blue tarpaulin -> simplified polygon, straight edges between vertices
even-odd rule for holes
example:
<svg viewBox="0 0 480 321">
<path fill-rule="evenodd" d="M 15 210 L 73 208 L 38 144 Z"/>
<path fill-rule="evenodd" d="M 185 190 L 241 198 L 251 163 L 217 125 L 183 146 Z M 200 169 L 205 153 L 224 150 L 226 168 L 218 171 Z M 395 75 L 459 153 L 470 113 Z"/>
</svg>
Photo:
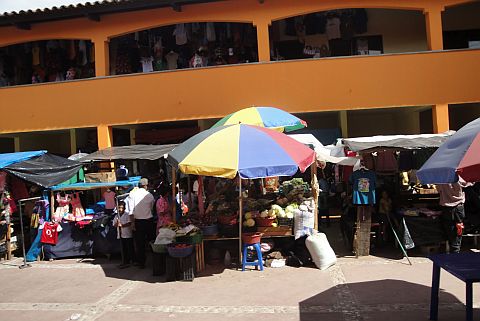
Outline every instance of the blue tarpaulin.
<svg viewBox="0 0 480 321">
<path fill-rule="evenodd" d="M 0 169 L 16 163 L 28 160 L 32 158 L 37 157 L 46 153 L 48 152 L 44 150 L 39 151 L 20 152 L 12 153 L 6 153 L 0 154 Z"/>
<path fill-rule="evenodd" d="M 137 186 L 142 176 L 137 176 L 135 177 L 131 177 L 127 180 L 123 180 L 114 182 L 96 183 L 85 183 L 81 182 L 72 184 L 64 185 L 57 185 L 50 188 L 54 191 L 65 190 L 88 190 L 100 188 L 117 187 L 115 186 L 122 187 Z"/>
</svg>

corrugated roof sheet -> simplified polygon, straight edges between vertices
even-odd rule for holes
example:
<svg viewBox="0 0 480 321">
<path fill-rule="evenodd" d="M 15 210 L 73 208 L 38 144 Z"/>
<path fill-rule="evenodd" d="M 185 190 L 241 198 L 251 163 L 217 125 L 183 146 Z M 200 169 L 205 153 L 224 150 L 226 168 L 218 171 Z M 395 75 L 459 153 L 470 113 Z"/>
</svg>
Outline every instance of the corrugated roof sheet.
<svg viewBox="0 0 480 321">
<path fill-rule="evenodd" d="M 89 15 L 101 15 L 127 11 L 144 10 L 171 6 L 176 10 L 180 10 L 181 6 L 201 3 L 223 1 L 225 0 L 113 0 L 83 1 L 76 2 L 67 5 L 53 6 L 47 6 L 43 8 L 37 5 L 30 5 L 31 9 L 15 11 L 4 12 L 0 14 L 0 26 L 26 24 L 50 21 L 64 19 L 69 19 Z"/>
<path fill-rule="evenodd" d="M 40 6 L 34 2 L 32 2 L 30 8 L 25 10 L 11 11 L 1 12 L 0 16 L 11 16 L 28 14 L 39 13 L 45 13 L 68 9 L 81 8 L 90 8 L 95 6 L 112 4 L 119 3 L 134 2 L 137 0 L 104 0 L 100 1 L 77 1 L 76 3 L 72 3 L 64 5 L 54 6 L 56 5 L 50 6 L 46 5 L 44 6 Z M 68 1 L 65 2 L 69 3 Z"/>
</svg>

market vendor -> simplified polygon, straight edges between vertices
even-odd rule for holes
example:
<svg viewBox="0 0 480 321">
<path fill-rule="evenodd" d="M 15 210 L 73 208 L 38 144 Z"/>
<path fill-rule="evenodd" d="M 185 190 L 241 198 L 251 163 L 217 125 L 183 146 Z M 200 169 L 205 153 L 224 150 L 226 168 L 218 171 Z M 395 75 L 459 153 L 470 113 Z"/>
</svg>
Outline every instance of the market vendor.
<svg viewBox="0 0 480 321">
<path fill-rule="evenodd" d="M 139 182 L 139 188 L 131 191 L 129 196 L 126 200 L 126 211 L 133 219 L 135 231 L 134 233 L 134 237 L 136 248 L 136 266 L 144 269 L 146 260 L 145 251 L 145 243 L 155 238 L 155 224 L 153 218 L 152 211 L 155 201 L 154 197 L 148 190 L 148 178 L 142 178 Z"/>
<path fill-rule="evenodd" d="M 450 184 L 440 184 L 436 185 L 438 191 L 440 195 L 440 204 L 443 208 L 442 218 L 445 231 L 447 235 L 450 249 L 450 252 L 455 253 L 460 252 L 463 229 L 463 221 L 465 217 L 464 202 L 465 204 L 465 195 L 463 188 L 473 185 L 459 179 L 458 182 Z"/>
</svg>

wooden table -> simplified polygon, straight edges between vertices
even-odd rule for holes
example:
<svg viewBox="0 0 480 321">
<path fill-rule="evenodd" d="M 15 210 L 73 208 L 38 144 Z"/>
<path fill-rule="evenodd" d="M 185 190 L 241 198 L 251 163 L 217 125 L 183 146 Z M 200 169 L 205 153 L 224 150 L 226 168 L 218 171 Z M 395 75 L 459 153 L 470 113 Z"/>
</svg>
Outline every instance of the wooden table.
<svg viewBox="0 0 480 321">
<path fill-rule="evenodd" d="M 442 268 L 461 280 L 466 283 L 466 320 L 469 321 L 473 320 L 473 297 L 472 284 L 480 281 L 480 254 L 468 252 L 467 253 L 441 254 L 433 255 L 429 257 L 433 262 L 432 286 L 431 291 L 430 320 L 438 320 L 438 298 L 440 279 L 440 270 Z"/>
</svg>

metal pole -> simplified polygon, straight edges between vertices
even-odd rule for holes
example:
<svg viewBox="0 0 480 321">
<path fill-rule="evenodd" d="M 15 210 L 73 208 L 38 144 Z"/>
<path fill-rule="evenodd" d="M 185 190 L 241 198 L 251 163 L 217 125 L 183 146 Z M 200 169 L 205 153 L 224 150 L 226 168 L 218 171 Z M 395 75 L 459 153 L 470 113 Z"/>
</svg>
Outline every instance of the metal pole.
<svg viewBox="0 0 480 321">
<path fill-rule="evenodd" d="M 387 212 L 386 216 L 389 224 L 396 239 L 396 240 L 400 247 L 404 255 L 407 259 L 410 265 L 412 265 L 412 263 L 409 258 L 406 251 L 403 246 L 396 232 L 390 219 L 390 214 L 388 213 Z"/>
<path fill-rule="evenodd" d="M 173 165 L 172 168 L 172 219 L 173 223 L 176 223 L 176 192 L 175 194 L 176 188 L 176 169 Z"/>
<path fill-rule="evenodd" d="M 20 225 L 21 227 L 22 243 L 23 259 L 23 264 L 19 266 L 20 270 L 25 268 L 30 267 L 32 266 L 26 262 L 26 255 L 25 242 L 24 229 L 23 220 L 22 203 L 28 201 L 37 200 L 42 198 L 40 197 L 32 197 L 34 198 L 22 199 L 18 201 L 19 205 Z"/>
<path fill-rule="evenodd" d="M 242 215 L 243 208 L 242 210 L 243 205 L 242 194 L 242 180 L 240 176 L 240 173 L 238 173 L 239 179 L 239 220 L 238 224 L 239 228 L 239 265 L 238 265 L 240 268 L 242 261 L 242 220 L 243 214 Z"/>
</svg>

